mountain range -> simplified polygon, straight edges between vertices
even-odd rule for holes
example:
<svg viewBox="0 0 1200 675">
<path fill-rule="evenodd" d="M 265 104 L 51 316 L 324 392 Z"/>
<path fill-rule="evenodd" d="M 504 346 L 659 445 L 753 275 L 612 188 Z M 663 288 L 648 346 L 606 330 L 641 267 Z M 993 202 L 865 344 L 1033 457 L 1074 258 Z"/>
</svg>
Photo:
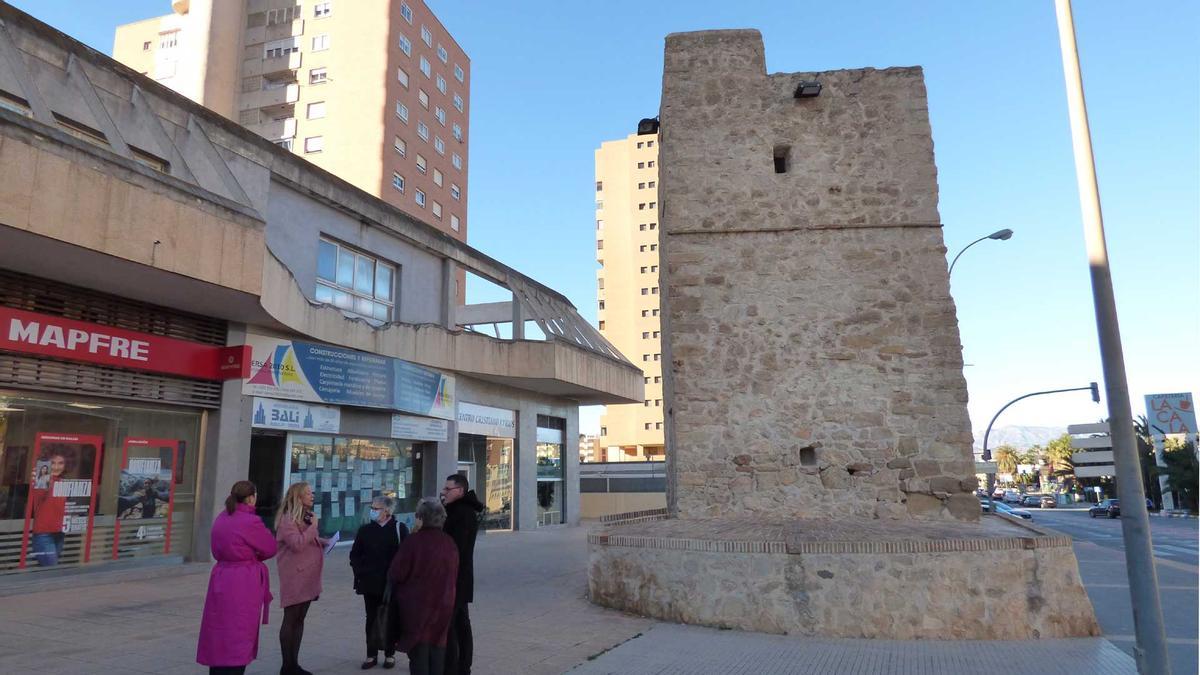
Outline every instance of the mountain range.
<svg viewBox="0 0 1200 675">
<path fill-rule="evenodd" d="M 993 449 L 1005 444 L 1024 450 L 1036 445 L 1044 445 L 1049 441 L 1066 433 L 1066 429 L 1062 427 L 1016 426 L 993 427 L 988 440 L 989 448 Z M 982 450 L 985 429 L 974 430 L 974 446 L 976 450 Z"/>
</svg>

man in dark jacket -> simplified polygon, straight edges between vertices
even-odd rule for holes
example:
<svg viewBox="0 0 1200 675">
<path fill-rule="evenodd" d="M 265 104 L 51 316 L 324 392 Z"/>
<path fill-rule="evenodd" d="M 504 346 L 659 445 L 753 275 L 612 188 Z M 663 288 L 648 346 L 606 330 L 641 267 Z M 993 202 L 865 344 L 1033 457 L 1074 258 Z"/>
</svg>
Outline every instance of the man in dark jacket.
<svg viewBox="0 0 1200 675">
<path fill-rule="evenodd" d="M 479 515 L 485 507 L 478 499 L 474 491 L 470 490 L 467 478 L 459 473 L 448 476 L 440 496 L 448 514 L 442 530 L 455 541 L 459 556 L 454 614 L 450 625 L 447 642 L 445 665 L 445 675 L 470 675 L 473 653 L 473 638 L 467 604 L 473 601 L 473 553 L 479 526 Z"/>
</svg>

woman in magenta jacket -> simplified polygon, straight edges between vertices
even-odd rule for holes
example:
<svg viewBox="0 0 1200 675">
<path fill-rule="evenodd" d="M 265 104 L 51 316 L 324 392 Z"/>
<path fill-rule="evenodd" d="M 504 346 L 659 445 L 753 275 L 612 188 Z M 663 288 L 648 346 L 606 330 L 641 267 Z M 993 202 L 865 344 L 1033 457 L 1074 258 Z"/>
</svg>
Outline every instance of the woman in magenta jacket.
<svg viewBox="0 0 1200 675">
<path fill-rule="evenodd" d="M 216 563 L 211 573 L 198 643 L 197 662 L 209 666 L 212 674 L 240 675 L 248 664 L 256 658 L 260 625 L 267 623 L 269 605 L 272 598 L 268 569 L 263 562 L 276 554 L 276 540 L 255 512 L 256 486 L 249 481 L 239 481 L 233 485 L 225 503 L 225 512 L 218 515 L 211 532 L 211 550 Z"/>
<path fill-rule="evenodd" d="M 288 675 L 312 675 L 300 666 L 298 662 L 306 615 L 312 601 L 317 600 L 322 590 L 321 579 L 323 565 L 325 540 L 319 537 L 317 519 L 313 511 L 313 492 L 307 482 L 299 482 L 289 488 L 276 518 L 276 536 L 279 546 L 277 563 L 281 604 L 284 614 L 279 634 L 283 665 L 281 673 Z"/>
</svg>

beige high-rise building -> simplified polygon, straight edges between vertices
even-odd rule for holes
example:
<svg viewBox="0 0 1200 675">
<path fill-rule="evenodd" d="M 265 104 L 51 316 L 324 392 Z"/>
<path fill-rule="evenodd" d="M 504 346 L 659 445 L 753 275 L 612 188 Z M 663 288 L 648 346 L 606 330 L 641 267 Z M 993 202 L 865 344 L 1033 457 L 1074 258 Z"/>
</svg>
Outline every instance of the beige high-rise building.
<svg viewBox="0 0 1200 675">
<path fill-rule="evenodd" d="M 600 453 L 606 461 L 664 459 L 663 398 L 660 320 L 657 135 L 630 135 L 624 139 L 604 142 L 595 154 L 597 259 L 601 266 L 597 274 L 599 330 L 610 342 L 644 371 L 645 399 L 642 405 L 609 405 L 601 418 Z"/>
<path fill-rule="evenodd" d="M 114 58 L 378 197 L 463 241 L 467 233 L 467 157 L 470 60 L 422 0 L 173 0 L 171 14 L 117 27 L 114 42 Z"/>
</svg>

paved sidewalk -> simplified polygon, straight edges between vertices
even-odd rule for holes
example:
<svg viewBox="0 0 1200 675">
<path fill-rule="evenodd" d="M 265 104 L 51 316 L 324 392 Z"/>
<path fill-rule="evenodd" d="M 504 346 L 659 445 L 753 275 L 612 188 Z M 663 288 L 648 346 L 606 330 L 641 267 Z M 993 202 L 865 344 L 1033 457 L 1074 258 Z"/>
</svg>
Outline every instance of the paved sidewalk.
<svg viewBox="0 0 1200 675">
<path fill-rule="evenodd" d="M 1004 670 L 1053 673 L 1064 667 L 1097 675 L 1134 672 L 1130 658 L 1100 639 L 1027 642 L 910 642 L 814 640 L 665 624 L 592 606 L 585 598 L 587 553 L 584 528 L 554 528 L 543 531 L 482 535 L 476 551 L 476 600 L 471 609 L 475 630 L 476 674 L 632 673 L 942 673 L 987 672 L 1004 663 Z M 0 673 L 110 674 L 206 672 L 194 663 L 196 638 L 210 565 L 187 565 L 134 572 L 100 573 L 40 584 L 44 590 L 0 598 Z M 355 673 L 364 656 L 361 599 L 352 593 L 346 547 L 327 557 L 323 595 L 310 611 L 301 662 L 315 673 Z M 250 666 L 248 673 L 275 673 L 280 667 L 277 633 L 282 612 L 273 606 L 270 624 L 260 632 L 260 659 Z M 407 664 L 401 654 L 394 674 L 406 672 Z"/>
</svg>

